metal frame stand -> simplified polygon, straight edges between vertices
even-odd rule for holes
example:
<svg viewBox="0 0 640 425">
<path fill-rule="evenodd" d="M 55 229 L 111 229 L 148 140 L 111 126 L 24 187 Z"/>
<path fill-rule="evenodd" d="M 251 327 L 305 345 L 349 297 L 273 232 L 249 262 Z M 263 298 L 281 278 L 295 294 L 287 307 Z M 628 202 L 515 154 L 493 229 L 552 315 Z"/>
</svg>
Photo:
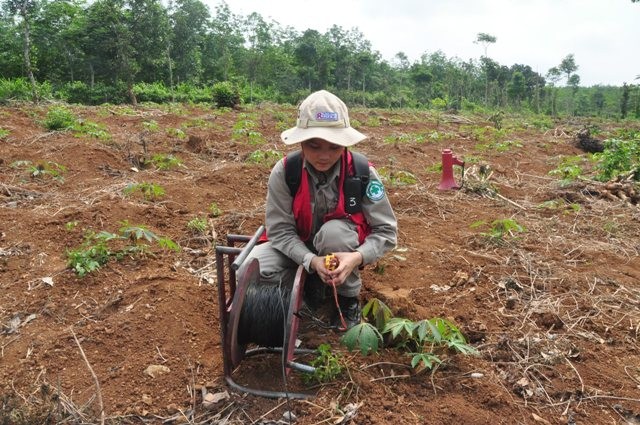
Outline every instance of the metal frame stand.
<svg viewBox="0 0 640 425">
<path fill-rule="evenodd" d="M 313 374 L 316 368 L 293 361 L 295 355 L 314 353 L 315 350 L 295 348 L 299 323 L 298 312 L 302 305 L 302 297 L 306 273 L 303 266 L 298 267 L 291 293 L 287 316 L 285 337 L 283 347 L 259 347 L 249 350 L 244 346 L 238 344 L 238 325 L 247 289 L 251 283 L 259 282 L 260 276 L 258 260 L 254 259 L 243 265 L 249 253 L 257 243 L 264 231 L 264 226 L 260 226 L 253 236 L 231 234 L 227 236 L 227 242 L 229 246 L 216 246 L 216 260 L 222 348 L 225 379 L 229 386 L 238 391 L 269 398 L 276 398 L 287 397 L 297 399 L 312 398 L 312 394 L 282 392 L 257 389 L 243 386 L 235 382 L 232 376 L 233 372 L 239 365 L 243 358 L 268 353 L 280 353 L 286 356 L 285 368 L 287 375 L 292 369 Z M 236 278 L 236 273 L 242 265 L 245 269 L 240 282 Z M 245 243 L 244 247 L 236 247 L 235 243 Z M 225 256 L 229 257 L 225 263 Z M 228 268 L 225 273 L 225 264 Z"/>
</svg>

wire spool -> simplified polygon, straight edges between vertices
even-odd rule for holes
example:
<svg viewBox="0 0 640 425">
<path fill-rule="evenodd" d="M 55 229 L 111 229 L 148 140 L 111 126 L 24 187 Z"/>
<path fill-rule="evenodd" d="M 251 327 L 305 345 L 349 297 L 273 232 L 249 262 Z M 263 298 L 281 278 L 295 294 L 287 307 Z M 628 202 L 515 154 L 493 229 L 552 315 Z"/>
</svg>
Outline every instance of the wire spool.
<svg viewBox="0 0 640 425">
<path fill-rule="evenodd" d="M 238 324 L 237 335 L 238 344 L 245 346 L 251 343 L 264 347 L 283 347 L 285 329 L 292 290 L 293 282 L 288 283 L 273 283 L 256 280 L 248 284 Z"/>
</svg>

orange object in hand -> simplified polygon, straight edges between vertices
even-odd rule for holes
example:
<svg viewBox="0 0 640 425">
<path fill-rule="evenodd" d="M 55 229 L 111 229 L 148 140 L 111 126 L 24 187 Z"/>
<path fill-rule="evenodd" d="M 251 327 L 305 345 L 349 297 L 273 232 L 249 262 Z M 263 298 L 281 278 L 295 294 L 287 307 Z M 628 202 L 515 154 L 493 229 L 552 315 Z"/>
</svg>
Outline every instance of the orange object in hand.
<svg viewBox="0 0 640 425">
<path fill-rule="evenodd" d="M 325 267 L 329 270 L 331 271 L 336 269 L 339 265 L 339 261 L 337 257 L 333 254 L 329 254 L 325 256 Z"/>
</svg>

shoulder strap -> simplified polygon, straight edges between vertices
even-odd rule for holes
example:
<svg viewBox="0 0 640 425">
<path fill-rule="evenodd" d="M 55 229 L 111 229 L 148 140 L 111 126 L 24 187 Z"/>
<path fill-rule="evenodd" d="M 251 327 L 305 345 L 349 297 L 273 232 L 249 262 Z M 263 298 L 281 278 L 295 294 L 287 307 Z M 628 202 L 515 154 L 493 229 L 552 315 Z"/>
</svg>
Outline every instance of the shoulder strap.
<svg viewBox="0 0 640 425">
<path fill-rule="evenodd" d="M 360 177 L 361 181 L 361 187 L 362 195 L 366 194 L 366 188 L 368 184 L 370 176 L 369 166 L 369 162 L 365 155 L 356 152 L 350 151 L 352 156 L 353 165 L 356 177 Z"/>
<path fill-rule="evenodd" d="M 286 183 L 292 197 L 296 194 L 299 187 L 302 171 L 302 152 L 300 150 L 287 153 L 284 162 Z M 361 192 L 363 196 L 366 191 L 370 176 L 368 159 L 361 153 L 350 151 L 352 158 L 354 170 L 354 176 L 360 178 L 361 184 Z"/>
<path fill-rule="evenodd" d="M 293 198 L 297 192 L 299 186 L 302 173 L 302 151 L 298 150 L 290 153 L 286 155 L 284 162 L 285 170 L 285 179 L 291 195 Z"/>
</svg>

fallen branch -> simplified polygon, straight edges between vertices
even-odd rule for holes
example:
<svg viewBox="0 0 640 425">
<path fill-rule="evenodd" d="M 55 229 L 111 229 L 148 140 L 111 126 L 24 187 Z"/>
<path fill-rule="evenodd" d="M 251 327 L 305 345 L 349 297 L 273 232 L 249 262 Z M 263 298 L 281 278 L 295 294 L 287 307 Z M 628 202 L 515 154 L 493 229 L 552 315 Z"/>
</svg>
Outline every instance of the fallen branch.
<svg viewBox="0 0 640 425">
<path fill-rule="evenodd" d="M 100 424 L 104 425 L 105 421 L 105 416 L 104 407 L 99 380 L 87 358 L 81 345 L 75 333 L 71 327 L 70 331 L 73 336 L 76 343 L 78 347 L 82 357 L 93 378 L 96 388 L 96 392 L 100 409 Z"/>
</svg>

